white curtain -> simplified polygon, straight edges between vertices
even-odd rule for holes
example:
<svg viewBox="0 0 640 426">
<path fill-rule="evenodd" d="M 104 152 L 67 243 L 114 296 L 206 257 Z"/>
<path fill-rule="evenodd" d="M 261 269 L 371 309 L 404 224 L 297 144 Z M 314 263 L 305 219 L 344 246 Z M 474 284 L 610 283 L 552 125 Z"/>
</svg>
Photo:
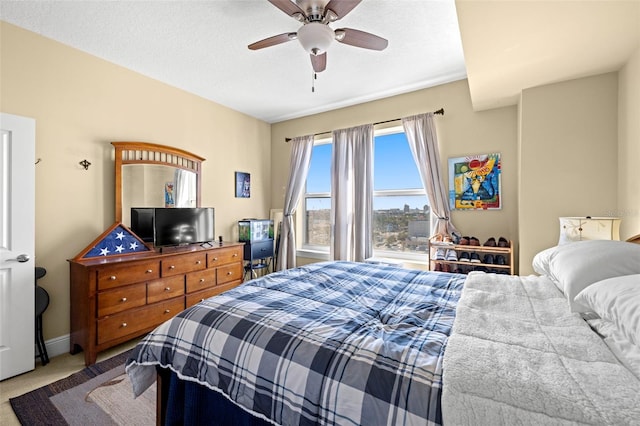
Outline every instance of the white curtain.
<svg viewBox="0 0 640 426">
<path fill-rule="evenodd" d="M 174 174 L 174 197 L 175 207 L 196 207 L 196 174 L 190 171 L 177 168 Z"/>
<path fill-rule="evenodd" d="M 412 154 L 416 163 L 432 210 L 437 218 L 432 234 L 453 235 L 461 235 L 455 227 L 450 220 L 450 211 L 447 194 L 441 170 L 437 136 L 432 112 L 419 115 L 403 118 L 402 121 Z"/>
<path fill-rule="evenodd" d="M 286 191 L 283 212 L 283 218 L 282 231 L 279 250 L 277 254 L 277 270 L 285 270 L 296 266 L 295 223 L 293 217 L 301 196 L 304 190 L 314 143 L 314 135 L 293 138 L 289 143 L 291 144 L 290 173 Z"/>
<path fill-rule="evenodd" d="M 334 130 L 333 135 L 331 195 L 331 210 L 333 227 L 331 237 L 330 254 L 332 259 L 337 260 L 362 261 L 372 256 L 372 241 L 373 185 L 373 125 L 370 124 L 349 129 Z"/>
</svg>

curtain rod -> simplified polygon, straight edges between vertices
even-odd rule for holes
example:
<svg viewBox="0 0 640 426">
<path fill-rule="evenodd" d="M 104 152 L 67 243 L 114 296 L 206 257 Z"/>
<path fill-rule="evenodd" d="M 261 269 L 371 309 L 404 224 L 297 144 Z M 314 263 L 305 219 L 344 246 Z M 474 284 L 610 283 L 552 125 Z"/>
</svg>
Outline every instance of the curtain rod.
<svg viewBox="0 0 640 426">
<path fill-rule="evenodd" d="M 401 120 L 401 118 L 395 118 L 397 119 L 392 119 L 384 121 L 373 123 L 374 127 L 376 125 L 384 124 L 396 121 Z M 433 112 L 433 114 L 442 115 L 444 115 L 444 108 L 441 108 Z M 330 133 L 333 131 L 326 131 L 322 132 L 314 133 L 313 136 L 316 136 L 324 134 Z M 285 138 L 285 142 L 289 142 L 293 139 L 291 138 Z"/>
</svg>

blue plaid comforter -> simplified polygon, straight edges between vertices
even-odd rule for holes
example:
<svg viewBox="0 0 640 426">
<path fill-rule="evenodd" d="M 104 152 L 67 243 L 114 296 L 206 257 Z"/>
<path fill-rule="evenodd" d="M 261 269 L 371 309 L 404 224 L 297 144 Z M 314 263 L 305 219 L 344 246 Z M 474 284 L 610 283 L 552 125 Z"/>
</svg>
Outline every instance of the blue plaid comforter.
<svg viewBox="0 0 640 426">
<path fill-rule="evenodd" d="M 222 394 L 253 415 L 284 425 L 314 424 L 341 425 L 420 425 L 441 423 L 440 399 L 443 354 L 453 323 L 465 275 L 434 273 L 387 266 L 347 262 L 322 262 L 267 275 L 191 307 L 160 326 L 136 346 L 126 366 L 137 396 L 155 380 L 155 365 L 167 366 L 183 379 L 198 382 Z"/>
</svg>

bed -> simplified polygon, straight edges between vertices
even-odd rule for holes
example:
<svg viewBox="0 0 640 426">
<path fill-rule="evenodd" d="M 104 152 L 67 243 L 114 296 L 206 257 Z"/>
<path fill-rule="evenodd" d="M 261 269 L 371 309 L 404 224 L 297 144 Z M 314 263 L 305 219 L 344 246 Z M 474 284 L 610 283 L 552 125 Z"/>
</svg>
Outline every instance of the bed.
<svg viewBox="0 0 640 426">
<path fill-rule="evenodd" d="M 640 372 L 632 351 L 640 347 L 639 309 L 624 307 L 620 319 L 608 315 L 612 304 L 608 290 L 588 294 L 587 289 L 620 287 L 615 280 L 623 277 L 622 288 L 640 289 L 640 245 L 618 242 L 580 242 L 571 247 L 558 246 L 535 257 L 534 266 L 539 275 L 523 277 L 474 272 L 467 275 L 411 270 L 391 266 L 346 262 L 322 262 L 267 275 L 189 308 L 145 337 L 135 348 L 125 367 L 137 396 L 158 379 L 158 424 L 230 424 L 239 425 L 296 424 L 372 425 L 483 424 L 638 424 L 640 420 Z M 587 254 L 588 267 L 572 266 L 586 254 L 577 249 L 610 254 L 601 260 L 608 268 L 596 268 Z M 626 337 L 630 352 L 613 345 Z M 606 332 L 622 334 L 622 339 L 612 339 Z M 573 293 L 581 293 L 578 304 Z"/>
</svg>

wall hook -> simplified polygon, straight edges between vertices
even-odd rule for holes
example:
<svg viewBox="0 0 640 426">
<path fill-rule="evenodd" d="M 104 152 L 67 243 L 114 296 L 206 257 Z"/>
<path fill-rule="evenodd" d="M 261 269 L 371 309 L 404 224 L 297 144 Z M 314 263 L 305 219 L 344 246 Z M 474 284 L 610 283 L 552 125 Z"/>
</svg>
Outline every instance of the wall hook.
<svg viewBox="0 0 640 426">
<path fill-rule="evenodd" d="M 84 167 L 85 170 L 89 170 L 88 169 L 91 164 L 90 162 L 85 159 L 79 162 L 79 164 Z"/>
<path fill-rule="evenodd" d="M 42 161 L 41 158 L 38 158 L 36 162 L 35 163 L 36 165 L 40 163 Z"/>
</svg>

